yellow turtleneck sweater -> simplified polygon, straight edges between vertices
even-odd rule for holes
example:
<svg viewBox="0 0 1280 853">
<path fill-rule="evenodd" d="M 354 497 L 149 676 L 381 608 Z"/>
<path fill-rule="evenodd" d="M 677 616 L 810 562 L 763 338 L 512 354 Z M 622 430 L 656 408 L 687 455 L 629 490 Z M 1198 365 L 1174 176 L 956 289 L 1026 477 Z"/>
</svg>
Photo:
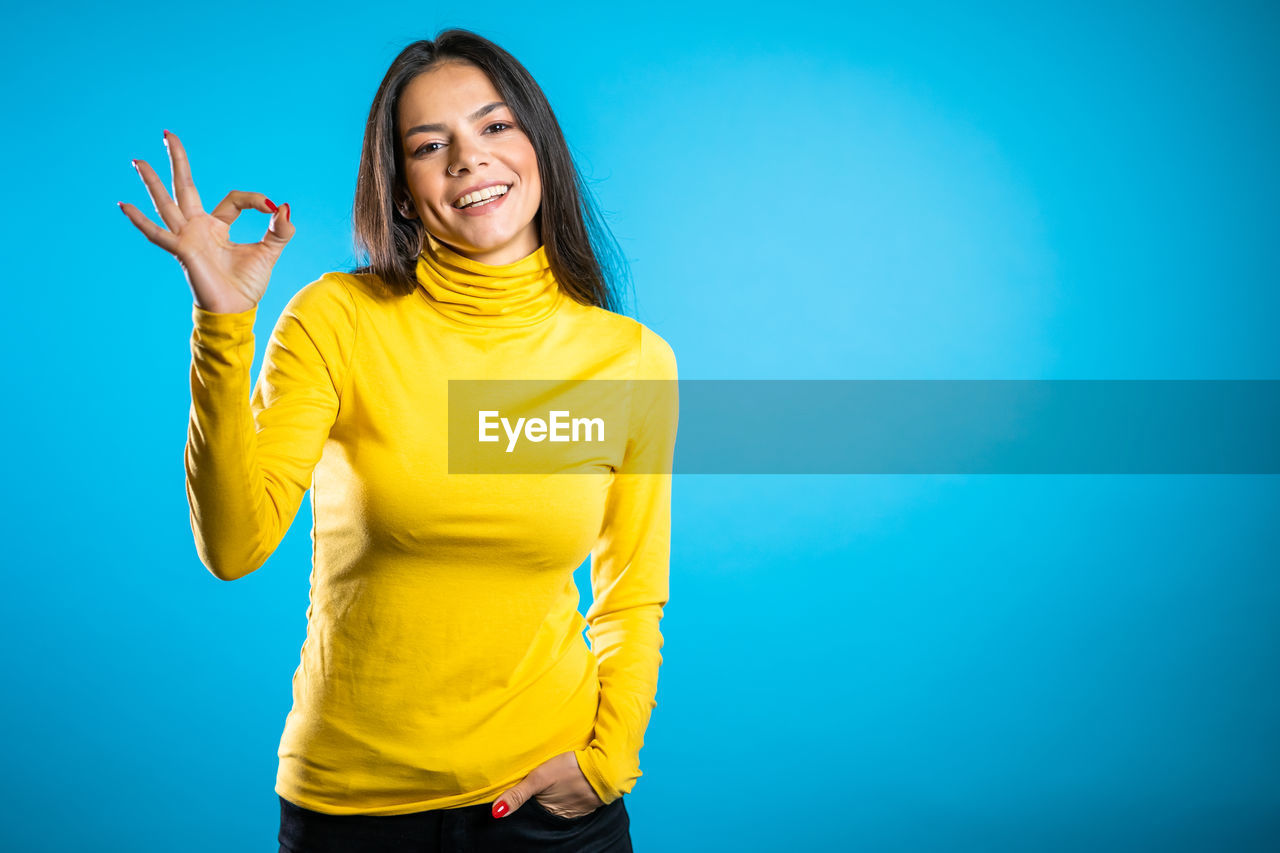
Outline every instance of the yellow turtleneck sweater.
<svg viewBox="0 0 1280 853">
<path fill-rule="evenodd" d="M 489 803 L 550 757 L 572 750 L 587 780 L 606 804 L 631 791 L 640 773 L 638 756 L 655 699 L 663 638 L 658 628 L 668 596 L 670 473 L 676 426 L 675 410 L 632 405 L 623 450 L 598 472 L 561 475 L 448 474 L 447 429 L 448 379 L 675 380 L 676 360 L 666 340 L 635 320 L 573 300 L 556 283 L 543 248 L 509 265 L 479 264 L 430 238 L 416 268 L 419 285 L 411 296 L 389 296 L 373 275 L 329 272 L 292 296 L 268 340 L 256 386 L 250 382 L 256 310 L 222 315 L 193 306 L 191 409 L 185 460 L 192 527 L 199 556 L 216 578 L 234 580 L 259 568 L 276 549 L 310 487 L 314 517 L 309 621 L 280 747 L 276 792 L 297 805 L 325 813 L 390 815 Z M 590 554 L 593 600 L 584 621 L 572 573 Z M 641 451 L 667 461 L 666 473 L 633 472 Z"/>
</svg>

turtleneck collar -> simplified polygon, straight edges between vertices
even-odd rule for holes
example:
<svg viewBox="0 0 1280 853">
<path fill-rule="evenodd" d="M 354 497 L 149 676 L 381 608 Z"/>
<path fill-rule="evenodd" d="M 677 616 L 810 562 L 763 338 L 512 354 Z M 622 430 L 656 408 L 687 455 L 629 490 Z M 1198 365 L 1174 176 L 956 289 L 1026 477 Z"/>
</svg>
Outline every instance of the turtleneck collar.
<svg viewBox="0 0 1280 853">
<path fill-rule="evenodd" d="M 564 295 L 552 273 L 543 244 L 526 257 L 508 264 L 492 265 L 476 261 L 458 253 L 427 233 L 426 246 L 417 259 L 416 275 L 420 288 L 432 306 L 449 318 L 468 325 L 495 327 L 519 327 L 539 322 L 554 313 Z"/>
</svg>

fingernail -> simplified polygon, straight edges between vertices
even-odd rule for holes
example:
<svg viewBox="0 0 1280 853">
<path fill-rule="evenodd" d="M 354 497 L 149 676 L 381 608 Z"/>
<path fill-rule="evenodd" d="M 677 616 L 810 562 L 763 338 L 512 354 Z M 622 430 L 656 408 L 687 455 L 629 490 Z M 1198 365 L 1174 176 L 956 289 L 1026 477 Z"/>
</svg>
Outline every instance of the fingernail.
<svg viewBox="0 0 1280 853">
<path fill-rule="evenodd" d="M 164 136 L 164 141 L 167 146 L 168 143 L 168 136 L 169 132 L 166 128 L 163 132 Z"/>
<path fill-rule="evenodd" d="M 284 210 L 284 216 L 286 220 L 290 220 L 290 210 L 289 203 L 284 203 L 282 206 Z"/>
<path fill-rule="evenodd" d="M 137 167 L 137 160 L 132 158 L 131 163 L 136 170 Z"/>
<path fill-rule="evenodd" d="M 265 198 L 265 203 L 269 209 L 273 213 L 277 211 L 277 207 L 269 198 Z"/>
<path fill-rule="evenodd" d="M 500 818 L 506 814 L 509 808 L 506 802 L 500 801 L 494 804 L 494 806 L 492 811 L 495 818 Z"/>
</svg>

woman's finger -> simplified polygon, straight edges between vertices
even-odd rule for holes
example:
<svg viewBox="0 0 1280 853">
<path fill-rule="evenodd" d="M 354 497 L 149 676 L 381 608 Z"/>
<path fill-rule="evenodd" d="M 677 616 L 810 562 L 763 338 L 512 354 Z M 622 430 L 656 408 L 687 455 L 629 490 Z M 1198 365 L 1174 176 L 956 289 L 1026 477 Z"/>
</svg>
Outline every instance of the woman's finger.
<svg viewBox="0 0 1280 853">
<path fill-rule="evenodd" d="M 134 225 L 145 235 L 150 242 L 171 253 L 176 253 L 178 238 L 173 234 L 159 227 L 148 218 L 132 204 L 121 202 L 117 202 L 120 208 Z"/>
<path fill-rule="evenodd" d="M 186 218 L 190 218 L 203 211 L 200 199 L 193 180 L 187 155 L 181 142 L 175 134 L 166 130 L 164 133 L 166 146 L 169 152 L 174 192 L 178 206 Z"/>
<path fill-rule="evenodd" d="M 262 193 L 232 190 L 219 202 L 210 215 L 224 222 L 229 226 L 233 224 L 243 210 L 259 210 L 270 214 L 275 212 L 277 208 L 275 204 Z"/>
<path fill-rule="evenodd" d="M 170 197 L 166 188 L 158 175 L 146 161 L 139 159 L 134 161 L 135 167 L 145 186 L 158 214 L 172 232 L 176 233 L 186 224 L 186 218 Z"/>
<path fill-rule="evenodd" d="M 279 206 L 278 211 L 272 217 L 269 223 L 268 228 L 261 243 L 278 255 L 292 238 L 296 230 L 290 219 L 290 208 L 287 202 Z"/>
</svg>

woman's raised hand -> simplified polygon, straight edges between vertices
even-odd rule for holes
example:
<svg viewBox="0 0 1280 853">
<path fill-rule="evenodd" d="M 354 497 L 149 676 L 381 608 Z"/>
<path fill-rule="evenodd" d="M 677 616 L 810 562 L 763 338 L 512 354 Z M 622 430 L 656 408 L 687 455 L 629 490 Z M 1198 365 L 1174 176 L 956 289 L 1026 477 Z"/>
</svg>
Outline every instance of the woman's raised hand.
<svg viewBox="0 0 1280 853">
<path fill-rule="evenodd" d="M 266 290 L 272 268 L 296 230 L 290 221 L 288 203 L 277 208 L 263 193 L 232 191 L 209 213 L 204 212 L 191 173 L 185 150 L 176 136 L 166 130 L 165 137 L 169 155 L 176 201 L 170 197 L 161 179 L 146 161 L 135 160 L 134 164 L 167 230 L 160 228 L 133 205 L 121 202 L 120 208 L 149 241 L 174 255 L 183 269 L 197 306 L 213 313 L 239 313 L 256 307 Z M 272 213 L 267 232 L 261 241 L 254 243 L 232 243 L 229 238 L 230 225 L 247 208 Z"/>
</svg>

